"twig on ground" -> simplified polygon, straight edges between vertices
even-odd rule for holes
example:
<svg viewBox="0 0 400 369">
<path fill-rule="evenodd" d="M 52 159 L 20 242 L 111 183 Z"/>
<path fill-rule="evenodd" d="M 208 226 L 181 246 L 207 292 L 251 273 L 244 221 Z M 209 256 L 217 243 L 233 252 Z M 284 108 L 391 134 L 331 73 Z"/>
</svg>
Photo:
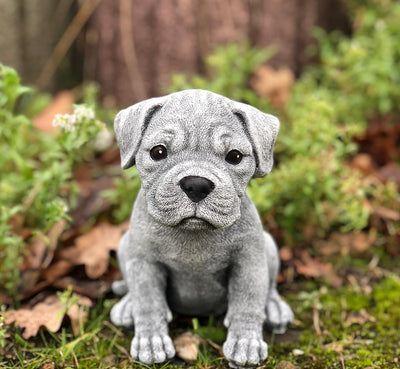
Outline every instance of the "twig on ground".
<svg viewBox="0 0 400 369">
<path fill-rule="evenodd" d="M 321 336 L 322 335 L 320 327 L 319 311 L 314 305 L 313 307 L 313 323 L 314 329 L 316 333 L 317 336 Z"/>
</svg>

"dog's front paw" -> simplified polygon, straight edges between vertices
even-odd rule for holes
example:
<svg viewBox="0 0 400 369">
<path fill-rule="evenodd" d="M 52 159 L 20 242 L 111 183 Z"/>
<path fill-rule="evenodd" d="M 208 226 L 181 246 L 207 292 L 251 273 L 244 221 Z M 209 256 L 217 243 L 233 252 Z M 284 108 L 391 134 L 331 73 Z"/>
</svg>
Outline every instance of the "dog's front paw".
<svg viewBox="0 0 400 369">
<path fill-rule="evenodd" d="M 166 334 L 157 333 L 151 334 L 143 334 L 139 333 L 134 336 L 131 345 L 131 355 L 134 360 L 139 361 L 145 364 L 160 363 L 172 358 L 175 356 L 175 349 L 172 342 L 171 338 Z"/>
<path fill-rule="evenodd" d="M 128 293 L 117 303 L 113 307 L 111 310 L 110 316 L 112 323 L 118 326 L 129 327 L 133 327 L 134 322 L 133 315 L 133 301 L 132 296 Z"/>
<path fill-rule="evenodd" d="M 273 333 L 281 334 L 285 333 L 288 323 L 292 321 L 294 317 L 292 310 L 286 302 L 282 300 L 277 292 L 273 292 L 269 298 L 267 304 L 267 325 L 272 329 Z"/>
<path fill-rule="evenodd" d="M 240 368 L 244 367 L 255 366 L 259 364 L 265 360 L 268 354 L 268 347 L 266 343 L 260 338 L 254 338 L 256 337 L 248 338 L 240 337 L 233 334 L 228 334 L 228 337 L 226 341 L 223 346 L 223 351 L 226 358 L 229 362 L 229 366 L 232 368 Z"/>
</svg>

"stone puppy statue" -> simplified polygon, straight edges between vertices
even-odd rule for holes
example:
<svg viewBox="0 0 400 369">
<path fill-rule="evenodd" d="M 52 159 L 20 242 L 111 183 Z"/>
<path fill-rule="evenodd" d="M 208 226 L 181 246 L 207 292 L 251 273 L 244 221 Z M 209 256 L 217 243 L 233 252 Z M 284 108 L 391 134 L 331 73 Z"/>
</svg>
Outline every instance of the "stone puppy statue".
<svg viewBox="0 0 400 369">
<path fill-rule="evenodd" d="M 134 359 L 147 364 L 162 362 L 173 357 L 176 351 L 168 334 L 168 323 L 172 318 L 171 311 L 194 316 L 219 315 L 226 312 L 224 323 L 228 330 L 227 339 L 222 348 L 231 367 L 250 366 L 262 362 L 267 356 L 267 345 L 262 338 L 263 325 L 267 324 L 276 332 L 284 332 L 293 315 L 291 309 L 280 297 L 276 288 L 276 277 L 279 267 L 278 251 L 272 237 L 264 231 L 256 208 L 245 192 L 250 178 L 263 176 L 271 171 L 273 163 L 273 149 L 279 126 L 278 119 L 247 105 L 204 90 L 186 90 L 163 97 L 149 99 L 122 110 L 116 117 L 114 125 L 121 154 L 122 168 L 128 168 L 136 164 L 142 185 L 134 205 L 129 230 L 122 238 L 118 250 L 118 259 L 124 280 L 113 283 L 114 292 L 124 297 L 111 310 L 111 320 L 116 325 L 136 328 L 131 345 L 131 354 Z"/>
</svg>

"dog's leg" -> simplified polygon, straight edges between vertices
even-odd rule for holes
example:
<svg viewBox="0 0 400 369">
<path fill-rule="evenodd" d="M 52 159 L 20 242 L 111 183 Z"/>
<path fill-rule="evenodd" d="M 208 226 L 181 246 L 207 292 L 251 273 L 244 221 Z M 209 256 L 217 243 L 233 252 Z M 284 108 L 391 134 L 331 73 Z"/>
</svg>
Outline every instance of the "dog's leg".
<svg viewBox="0 0 400 369">
<path fill-rule="evenodd" d="M 121 240 L 118 256 L 124 280 L 120 282 L 125 283 L 129 290 L 125 295 L 111 310 L 111 319 L 114 324 L 131 328 L 134 324 L 135 334 L 131 344 L 131 352 L 132 358 L 146 364 L 159 363 L 171 358 L 175 355 L 175 350 L 171 339 L 168 334 L 168 322 L 172 320 L 172 315 L 167 303 L 165 296 L 166 282 L 166 272 L 160 264 L 146 261 L 142 259 L 136 259 L 126 258 L 129 246 L 129 237 L 126 233 Z"/>
<path fill-rule="evenodd" d="M 269 284 L 269 277 L 265 252 L 263 248 L 263 239 L 253 241 L 260 245 L 250 252 L 249 249 L 244 245 L 235 256 L 234 264 L 231 267 L 228 290 L 228 309 L 224 323 L 228 330 L 227 339 L 223 346 L 224 353 L 231 367 L 236 368 L 246 366 L 254 366 L 264 361 L 267 356 L 268 352 L 267 344 L 263 341 L 262 331 L 265 318 L 265 307 Z"/>
<path fill-rule="evenodd" d="M 275 242 L 269 233 L 264 233 L 266 251 L 268 260 L 268 264 L 270 279 L 270 288 L 266 308 L 267 319 L 266 322 L 267 326 L 275 333 L 281 334 L 285 332 L 288 323 L 293 320 L 294 316 L 290 307 L 286 302 L 282 300 L 277 290 L 276 278 L 280 267 L 280 262 L 278 250 Z"/>
<path fill-rule="evenodd" d="M 135 333 L 131 345 L 131 352 L 132 358 L 146 364 L 159 363 L 171 358 L 175 355 L 174 347 L 171 339 L 168 334 L 168 322 L 172 319 L 172 315 L 169 309 L 165 298 L 166 276 L 165 272 L 159 265 L 136 259 L 127 261 L 126 270 L 126 278 L 129 289 L 129 292 L 113 308 L 111 312 L 111 320 L 116 324 L 126 325 L 132 319 L 134 322 Z"/>
</svg>

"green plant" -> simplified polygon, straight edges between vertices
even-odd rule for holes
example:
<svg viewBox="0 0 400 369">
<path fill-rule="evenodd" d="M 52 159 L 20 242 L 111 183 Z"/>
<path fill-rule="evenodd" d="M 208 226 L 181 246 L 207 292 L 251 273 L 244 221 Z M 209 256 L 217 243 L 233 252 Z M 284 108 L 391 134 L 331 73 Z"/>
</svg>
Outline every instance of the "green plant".
<svg viewBox="0 0 400 369">
<path fill-rule="evenodd" d="M 274 53 L 272 48 L 265 49 L 251 48 L 248 42 L 243 40 L 240 44 L 232 44 L 225 46 L 216 48 L 214 52 L 206 60 L 206 65 L 209 72 L 210 78 L 206 78 L 196 75 L 189 78 L 182 74 L 177 74 L 172 77 L 171 85 L 168 89 L 169 92 L 192 88 L 203 89 L 209 90 L 239 101 L 245 101 L 261 109 L 272 109 L 266 100 L 259 99 L 254 91 L 248 87 L 248 81 L 255 68 L 268 60 Z"/>
<path fill-rule="evenodd" d="M 320 237 L 333 230 L 349 231 L 367 226 L 371 213 L 370 203 L 384 203 L 394 209 L 400 205 L 399 192 L 393 189 L 393 184 L 367 183 L 357 171 L 347 166 L 345 162 L 358 149 L 352 138 L 365 131 L 369 120 L 375 115 L 390 113 L 395 117 L 399 115 L 400 95 L 397 85 L 400 81 L 400 46 L 396 40 L 400 37 L 400 27 L 398 21 L 400 6 L 397 2 L 371 0 L 369 6 L 363 5 L 354 8 L 356 23 L 354 34 L 349 38 L 336 32 L 329 35 L 320 30 L 314 32 L 318 36 L 321 64 L 310 67 L 296 83 L 292 92 L 292 97 L 282 113 L 283 117 L 278 149 L 278 158 L 283 163 L 268 176 L 265 182 L 253 182 L 250 192 L 263 212 L 273 214 L 277 222 L 285 228 L 285 241 L 291 244 L 299 240 L 307 227 L 316 226 Z"/>
<path fill-rule="evenodd" d="M 72 177 L 72 171 L 75 165 L 91 155 L 94 151 L 95 139 L 105 128 L 104 124 L 95 119 L 93 110 L 84 106 L 75 106 L 73 115 L 55 116 L 54 125 L 63 127 L 56 135 L 45 134 L 34 128 L 31 121 L 26 115 L 18 113 L 17 104 L 19 98 L 32 90 L 21 85 L 17 73 L 11 68 L 0 65 L 0 164 L 1 168 L 0 187 L 0 260 L 0 287 L 9 295 L 15 296 L 19 282 L 18 266 L 24 254 L 29 239 L 23 238 L 17 230 L 28 227 L 33 235 L 46 235 L 55 223 L 62 219 L 68 219 L 68 209 L 74 206 L 74 196 L 78 193 Z"/>
<path fill-rule="evenodd" d="M 365 118 L 377 113 L 381 115 L 400 111 L 400 92 L 398 88 L 400 81 L 400 45 L 398 41 L 400 33 L 400 5 L 397 1 L 389 0 L 370 0 L 363 2 L 352 1 L 354 32 L 351 38 L 345 36 L 338 32 L 334 32 L 328 35 L 323 30 L 317 29 L 314 33 L 319 42 L 319 57 L 322 64 L 318 67 L 312 67 L 309 72 L 314 80 L 330 93 L 332 103 L 339 107 L 339 119 L 340 123 L 353 124 L 357 122 L 365 125 Z"/>
<path fill-rule="evenodd" d="M 122 223 L 128 219 L 132 211 L 132 205 L 140 188 L 141 185 L 138 173 L 136 167 L 134 167 L 122 172 L 119 177 L 116 178 L 114 182 L 114 188 L 102 192 L 102 195 L 112 204 L 114 209 L 112 213 L 113 219 L 116 223 Z"/>
<path fill-rule="evenodd" d="M 367 227 L 371 214 L 371 203 L 384 203 L 393 209 L 400 205 L 400 196 L 391 183 L 383 184 L 365 181 L 360 173 L 346 165 L 346 161 L 358 150 L 353 138 L 365 131 L 369 119 L 375 114 L 398 113 L 400 104 L 399 82 L 400 74 L 400 45 L 397 41 L 400 36 L 400 27 L 397 21 L 400 7 L 397 2 L 370 0 L 371 6 L 354 6 L 357 27 L 352 39 L 337 33 L 329 35 L 320 31 L 315 31 L 319 41 L 321 63 L 308 69 L 294 85 L 290 99 L 282 111 L 274 111 L 265 100 L 247 87 L 247 82 L 253 70 L 270 55 L 250 48 L 248 44 L 232 45 L 220 48 L 206 60 L 209 69 L 213 71 L 209 79 L 197 76 L 186 78 L 179 75 L 172 78 L 171 91 L 186 88 L 204 88 L 250 104 L 262 110 L 278 115 L 281 121 L 281 128 L 275 151 L 276 167 L 266 178 L 253 180 L 247 190 L 263 217 L 273 216 L 282 232 L 284 242 L 290 245 L 305 241 L 305 230 L 312 228 L 318 237 L 324 237 L 331 232 L 339 230 L 344 232 Z"/>
<path fill-rule="evenodd" d="M 0 310 L 0 356 L 2 353 L 2 351 L 6 344 L 6 336 L 7 332 L 6 328 L 4 324 L 4 316 L 3 318 L 2 313 Z M 0 309 L 2 307 L 0 302 Z"/>
</svg>

